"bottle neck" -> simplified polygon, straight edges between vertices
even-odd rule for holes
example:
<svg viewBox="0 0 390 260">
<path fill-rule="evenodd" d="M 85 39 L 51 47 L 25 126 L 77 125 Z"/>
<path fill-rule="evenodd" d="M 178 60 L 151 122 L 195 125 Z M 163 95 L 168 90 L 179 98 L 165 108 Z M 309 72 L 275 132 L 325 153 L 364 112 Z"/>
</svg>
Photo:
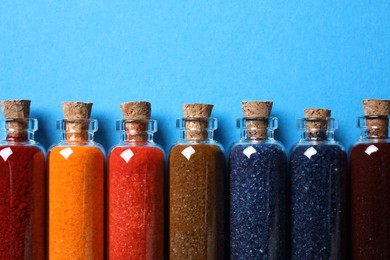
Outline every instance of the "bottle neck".
<svg viewBox="0 0 390 260">
<path fill-rule="evenodd" d="M 98 126 L 97 125 L 97 120 L 81 119 L 66 119 L 62 120 L 57 120 L 57 131 L 62 132 L 62 140 L 68 142 L 86 142 L 93 141 L 94 134 L 97 130 Z"/>
<path fill-rule="evenodd" d="M 389 117 L 387 116 L 363 116 L 358 118 L 358 127 L 359 127 L 361 131 L 360 136 L 361 139 L 387 139 L 389 136 Z"/>
<path fill-rule="evenodd" d="M 181 132 L 181 140 L 189 142 L 198 142 L 213 141 L 214 130 L 217 129 L 217 119 L 213 118 L 185 118 L 181 119 L 177 119 L 177 127 Z"/>
<path fill-rule="evenodd" d="M 116 123 L 116 127 L 117 131 L 121 133 L 121 141 L 131 143 L 138 143 L 153 142 L 153 137 L 155 132 L 157 132 L 157 120 L 146 120 L 140 119 L 142 120 L 118 120 Z"/>
<path fill-rule="evenodd" d="M 37 119 L 29 118 L 23 118 L 21 119 L 6 119 L 1 121 L 1 125 L 0 127 L 6 134 L 5 141 L 10 142 L 22 142 L 33 141 L 34 139 L 34 133 L 37 129 L 38 125 L 38 123 Z"/>
<path fill-rule="evenodd" d="M 255 140 L 274 139 L 274 130 L 278 128 L 278 119 L 275 117 L 246 117 L 237 120 L 237 127 L 241 129 L 241 140 Z"/>
<path fill-rule="evenodd" d="M 332 118 L 323 119 L 315 118 L 304 118 L 297 120 L 297 127 L 301 133 L 301 140 L 312 141 L 334 141 L 334 132 L 337 128 L 337 121 Z"/>
</svg>

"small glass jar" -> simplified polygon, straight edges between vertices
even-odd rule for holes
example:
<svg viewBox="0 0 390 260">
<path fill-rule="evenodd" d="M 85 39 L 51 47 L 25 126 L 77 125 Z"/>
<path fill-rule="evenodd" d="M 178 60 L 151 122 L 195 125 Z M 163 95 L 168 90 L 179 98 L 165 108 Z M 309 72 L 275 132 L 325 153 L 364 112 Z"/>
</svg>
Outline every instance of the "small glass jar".
<svg viewBox="0 0 390 260">
<path fill-rule="evenodd" d="M 305 118 L 297 120 L 297 125 L 301 133 L 301 140 L 293 146 L 290 155 L 290 203 L 291 225 L 290 229 L 291 259 L 345 259 L 345 203 L 344 199 L 345 193 L 346 163 L 346 153 L 342 146 L 334 140 L 334 131 L 337 127 L 337 123 L 333 118 L 329 118 L 330 110 L 327 117 L 317 117 Z"/>
<path fill-rule="evenodd" d="M 197 104 L 183 105 L 186 114 L 186 108 L 192 110 L 189 115 L 196 114 L 194 110 L 204 111 L 209 109 L 208 113 L 193 117 L 187 116 L 183 119 L 177 119 L 177 127 L 181 132 L 181 140 L 171 148 L 169 158 L 169 255 L 171 259 L 223 259 L 225 252 L 225 198 L 224 194 L 225 170 L 223 147 L 213 139 L 213 132 L 217 127 L 217 119 L 209 117 L 213 105 Z"/>
<path fill-rule="evenodd" d="M 274 117 L 265 117 L 261 118 L 251 117 L 247 117 L 237 120 L 237 125 L 241 132 L 241 139 L 232 145 L 229 156 L 230 208 L 230 259 L 283 259 L 287 256 L 286 251 L 286 167 L 287 160 L 284 146 L 278 141 L 274 139 L 274 131 L 278 126 L 278 120 Z"/>
<path fill-rule="evenodd" d="M 350 153 L 350 169 L 351 173 L 350 180 L 351 220 L 351 257 L 354 259 L 390 259 L 390 253 L 389 241 L 390 233 L 390 158 L 389 117 L 389 112 L 390 100 L 363 100 L 363 105 L 365 108 L 365 112 L 373 112 L 372 114 L 364 116 L 358 118 L 358 126 L 361 131 L 360 138 L 352 147 Z M 374 109 L 383 107 L 384 111 L 381 112 Z"/>
<path fill-rule="evenodd" d="M 164 255 L 164 153 L 161 147 L 153 141 L 153 135 L 157 130 L 157 121 L 144 119 L 137 120 L 118 120 L 115 127 L 120 132 L 121 140 L 111 151 L 108 157 L 108 188 L 107 192 L 108 210 L 107 218 L 108 228 L 108 250 L 107 254 L 110 259 L 163 259 Z"/>
<path fill-rule="evenodd" d="M 48 235 L 47 244 L 48 257 L 55 259 L 59 258 L 74 259 L 104 259 L 104 166 L 104 151 L 101 145 L 93 141 L 93 137 L 98 128 L 97 120 L 81 119 L 65 119 L 57 121 L 57 130 L 61 133 L 62 139 L 59 143 L 50 148 L 48 154 L 48 218 Z"/>
<path fill-rule="evenodd" d="M 34 133 L 38 127 L 38 123 L 37 119 L 27 118 L 19 118 L 13 119 L 8 118 L 0 121 L 0 129 L 6 135 L 5 139 L 0 142 L 0 255 L 0 259 L 44 259 L 44 245 L 45 195 L 44 190 L 45 176 L 45 157 L 43 147 L 34 140 Z"/>
</svg>

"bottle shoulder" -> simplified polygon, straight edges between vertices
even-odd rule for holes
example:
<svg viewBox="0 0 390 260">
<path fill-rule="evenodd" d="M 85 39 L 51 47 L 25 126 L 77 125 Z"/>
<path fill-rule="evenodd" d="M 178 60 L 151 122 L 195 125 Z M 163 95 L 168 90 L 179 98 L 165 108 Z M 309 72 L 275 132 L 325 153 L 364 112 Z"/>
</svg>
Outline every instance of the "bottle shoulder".
<svg viewBox="0 0 390 260">
<path fill-rule="evenodd" d="M 66 142 L 62 141 L 62 142 L 52 145 L 48 150 L 48 155 L 55 153 L 63 153 L 65 149 L 71 151 L 69 152 L 90 153 L 97 154 L 101 153 L 104 157 L 105 155 L 105 150 L 103 146 L 101 144 L 94 142 L 88 141 L 90 142 Z"/>
<path fill-rule="evenodd" d="M 143 153 L 146 155 L 152 156 L 154 155 L 158 156 L 160 155 L 165 156 L 165 153 L 161 146 L 155 145 L 150 146 L 148 145 L 123 145 L 119 144 L 110 149 L 108 155 L 119 155 L 123 153 L 123 152 L 130 151 L 134 154 Z"/>
<path fill-rule="evenodd" d="M 40 143 L 33 141 L 29 140 L 31 141 L 21 142 L 10 142 L 4 141 L 0 142 L 0 150 L 6 149 L 7 148 L 21 150 L 27 150 L 32 151 L 36 153 L 41 153 L 45 154 L 46 153 L 45 149 Z"/>
<path fill-rule="evenodd" d="M 224 152 L 224 148 L 223 148 L 222 144 L 216 141 L 211 141 L 213 142 L 179 142 L 173 145 L 170 150 L 171 152 L 177 150 L 182 150 L 188 147 L 192 147 L 196 150 L 203 151 L 211 150 L 209 151 L 219 151 Z"/>
</svg>

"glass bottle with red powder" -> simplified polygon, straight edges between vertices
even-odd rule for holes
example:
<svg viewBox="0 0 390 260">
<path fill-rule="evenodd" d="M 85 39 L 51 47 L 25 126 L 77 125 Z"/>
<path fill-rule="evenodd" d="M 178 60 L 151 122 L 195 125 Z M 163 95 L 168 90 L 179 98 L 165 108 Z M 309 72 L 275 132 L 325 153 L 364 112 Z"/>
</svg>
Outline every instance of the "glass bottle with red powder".
<svg viewBox="0 0 390 260">
<path fill-rule="evenodd" d="M 30 104 L 30 100 L 9 100 L 1 102 L 5 120 L 2 119 L 0 129 L 6 133 L 6 139 L 0 142 L 0 255 L 0 259 L 44 259 L 44 177 L 45 161 L 44 150 L 38 143 L 34 141 L 34 133 L 37 129 L 37 120 L 29 118 Z"/>
<path fill-rule="evenodd" d="M 139 101 L 141 102 L 127 102 L 120 105 L 125 120 L 117 121 L 117 129 L 121 134 L 121 141 L 111 151 L 108 158 L 108 196 L 108 216 L 107 220 L 108 234 L 108 259 L 163 259 L 164 253 L 164 153 L 161 147 L 153 141 L 153 135 L 157 130 L 157 124 L 156 120 L 150 120 L 151 106 L 149 102 Z"/>
<path fill-rule="evenodd" d="M 390 107 L 390 100 L 380 100 L 371 99 L 367 100 L 363 100 L 364 116 L 359 118 L 358 125 L 361 130 L 361 135 L 359 141 L 352 147 L 350 155 L 351 184 L 350 188 L 351 202 L 351 255 L 353 259 L 390 259 L 390 148 L 390 140 L 388 135 Z"/>
</svg>

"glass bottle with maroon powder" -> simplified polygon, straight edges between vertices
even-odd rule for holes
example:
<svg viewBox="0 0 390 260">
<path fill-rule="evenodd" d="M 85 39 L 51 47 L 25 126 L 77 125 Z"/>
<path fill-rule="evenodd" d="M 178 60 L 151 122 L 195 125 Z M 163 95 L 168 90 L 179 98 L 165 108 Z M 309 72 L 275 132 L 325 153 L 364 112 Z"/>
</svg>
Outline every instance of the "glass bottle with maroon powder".
<svg viewBox="0 0 390 260">
<path fill-rule="evenodd" d="M 169 157 L 169 259 L 223 259 L 225 253 L 224 229 L 225 213 L 224 182 L 225 166 L 223 149 L 221 145 L 213 139 L 213 133 L 217 126 L 216 119 L 210 117 L 213 105 L 205 104 L 183 104 L 184 118 L 177 120 L 177 126 L 181 131 L 181 139 L 171 150 Z"/>
<path fill-rule="evenodd" d="M 163 259 L 164 245 L 164 153 L 160 146 L 153 141 L 153 135 L 157 130 L 157 124 L 156 120 L 150 120 L 151 106 L 149 102 L 139 101 L 141 102 L 127 102 L 120 105 L 125 120 L 117 121 L 117 129 L 121 134 L 121 141 L 111 151 L 108 158 L 108 233 L 108 259 Z"/>
<path fill-rule="evenodd" d="M 45 160 L 43 148 L 38 143 L 34 141 L 34 133 L 37 129 L 37 120 L 29 118 L 30 106 L 30 100 L 7 100 L 1 102 L 3 112 L 5 120 L 1 120 L 1 130 L 6 132 L 5 140 L 0 142 L 0 255 L 0 259 L 44 259 L 44 178 Z"/>
<path fill-rule="evenodd" d="M 359 140 L 352 148 L 350 154 L 351 188 L 351 255 L 353 259 L 390 259 L 390 140 L 388 135 L 390 107 L 390 100 L 382 100 L 370 99 L 368 100 L 363 100 L 364 116 L 358 118 L 358 125 L 361 130 L 361 135 Z"/>
</svg>

